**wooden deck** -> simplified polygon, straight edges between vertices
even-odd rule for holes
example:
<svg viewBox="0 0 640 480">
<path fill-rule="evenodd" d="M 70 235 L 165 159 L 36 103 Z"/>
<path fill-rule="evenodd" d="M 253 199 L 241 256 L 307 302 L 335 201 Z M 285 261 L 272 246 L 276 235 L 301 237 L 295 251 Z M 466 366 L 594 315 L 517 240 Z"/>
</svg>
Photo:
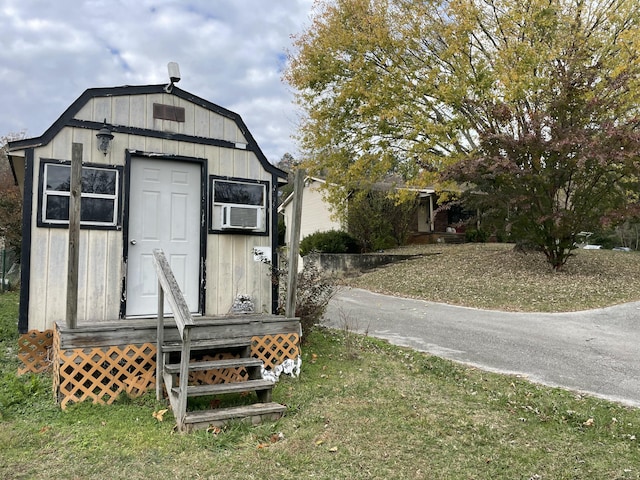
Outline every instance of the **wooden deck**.
<svg viewBox="0 0 640 480">
<path fill-rule="evenodd" d="M 56 328 L 59 334 L 61 350 L 95 347 L 124 346 L 131 344 L 139 344 L 150 343 L 155 345 L 157 337 L 157 318 L 148 318 L 146 319 L 127 319 L 91 324 L 82 324 L 74 329 L 67 328 L 65 324 L 61 322 L 56 323 Z M 300 324 L 299 319 L 267 314 L 244 314 L 213 317 L 195 317 L 194 320 L 198 326 L 194 340 L 214 339 L 239 340 L 249 339 L 253 337 L 292 333 L 300 334 Z M 164 338 L 167 342 L 179 340 L 178 332 L 174 322 L 171 318 L 165 318 Z"/>
<path fill-rule="evenodd" d="M 53 338 L 54 391 L 63 410 L 68 404 L 89 400 L 98 403 L 111 404 L 123 391 L 135 397 L 156 385 L 157 318 L 146 318 L 82 324 L 73 329 L 67 328 L 63 322 L 56 323 Z M 259 314 L 244 314 L 215 317 L 194 317 L 195 326 L 191 328 L 191 351 L 198 351 L 199 361 L 210 369 L 213 361 L 215 368 L 201 372 L 199 367 L 189 374 L 198 383 L 214 386 L 220 383 L 252 380 L 248 377 L 252 368 L 273 368 L 286 359 L 294 360 L 299 357 L 300 322 L 298 318 Z M 163 348 L 167 353 L 182 349 L 178 330 L 172 318 L 165 318 Z M 230 360 L 242 368 L 228 366 Z M 261 416 L 257 409 L 252 415 Z M 170 364 L 167 373 L 172 372 Z M 267 400 L 266 408 L 271 405 Z"/>
</svg>

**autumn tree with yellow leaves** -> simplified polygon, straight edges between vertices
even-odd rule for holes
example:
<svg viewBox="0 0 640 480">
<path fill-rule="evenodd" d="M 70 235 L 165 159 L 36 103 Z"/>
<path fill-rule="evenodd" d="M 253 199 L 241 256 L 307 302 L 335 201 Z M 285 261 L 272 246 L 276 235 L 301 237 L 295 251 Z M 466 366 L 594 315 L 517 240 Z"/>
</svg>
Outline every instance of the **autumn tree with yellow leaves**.
<svg viewBox="0 0 640 480">
<path fill-rule="evenodd" d="M 443 191 L 457 190 L 469 207 L 480 207 L 483 215 L 518 241 L 534 244 L 544 252 L 554 269 L 560 269 L 570 256 L 579 233 L 602 224 L 612 225 L 637 215 L 640 141 L 640 10 L 634 0 L 463 0 L 441 1 L 395 0 L 321 0 L 315 4 L 315 14 L 308 29 L 296 37 L 285 79 L 295 90 L 303 114 L 299 128 L 299 141 L 309 173 L 326 177 L 330 198 L 338 202 L 343 188 L 356 189 L 393 176 L 416 186 L 434 185 Z"/>
</svg>

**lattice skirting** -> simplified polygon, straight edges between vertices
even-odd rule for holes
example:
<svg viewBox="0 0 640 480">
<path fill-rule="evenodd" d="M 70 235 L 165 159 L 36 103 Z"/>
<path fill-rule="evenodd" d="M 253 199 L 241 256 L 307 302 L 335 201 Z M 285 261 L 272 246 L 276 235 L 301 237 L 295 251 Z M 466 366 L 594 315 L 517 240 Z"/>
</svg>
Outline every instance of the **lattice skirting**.
<svg viewBox="0 0 640 480">
<path fill-rule="evenodd" d="M 245 368 L 230 368 L 226 369 L 213 370 L 190 372 L 189 377 L 189 384 L 201 385 L 236 382 L 248 380 L 248 374 Z M 206 355 L 202 356 L 201 360 L 204 361 L 219 360 L 232 358 L 236 358 L 240 355 L 235 355 L 228 353 L 221 353 L 216 355 Z"/>
<path fill-rule="evenodd" d="M 293 334 L 284 334 L 261 337 L 256 336 L 252 337 L 251 356 L 261 359 L 266 369 L 272 369 L 287 359 L 295 360 L 300 355 L 299 344 L 299 334 L 291 333 Z M 248 372 L 243 368 L 228 369 L 193 372 L 190 375 L 189 382 L 195 384 L 206 384 L 227 383 L 248 380 Z M 223 353 L 215 356 L 206 355 L 201 360 L 216 360 L 234 357 L 230 354 Z"/>
<path fill-rule="evenodd" d="M 261 337 L 252 337 L 252 356 L 257 358 L 263 361 L 265 368 L 272 369 L 287 359 L 296 360 L 300 354 L 300 338 L 298 334 L 295 333 L 272 335 Z"/>
<path fill-rule="evenodd" d="M 54 363 L 54 392 L 58 401 L 64 410 L 68 404 L 91 399 L 94 403 L 111 404 L 123 391 L 132 396 L 138 396 L 155 386 L 156 354 L 156 346 L 149 343 L 119 347 L 75 349 L 61 350 L 57 330 L 53 340 Z M 296 359 L 299 355 L 299 336 L 294 333 L 252 338 L 252 356 L 261 359 L 267 368 L 273 368 L 286 359 Z M 205 384 L 242 381 L 248 378 L 246 370 L 238 368 L 191 373 L 190 383 Z M 215 357 L 209 356 L 208 359 L 230 358 L 230 354 L 222 354 Z"/>
<path fill-rule="evenodd" d="M 18 340 L 18 358 L 22 363 L 18 369 L 18 374 L 35 373 L 39 373 L 47 370 L 51 368 L 52 362 L 53 330 L 47 330 L 43 332 L 35 330 L 31 330 L 26 333 L 21 335 Z"/>
<path fill-rule="evenodd" d="M 156 351 L 155 345 L 148 343 L 140 345 L 128 345 L 124 347 L 92 348 L 63 350 L 57 349 L 54 365 L 54 391 L 58 401 L 64 410 L 69 403 L 91 400 L 95 403 L 112 404 L 121 393 L 126 392 L 132 396 L 138 396 L 155 385 Z"/>
</svg>

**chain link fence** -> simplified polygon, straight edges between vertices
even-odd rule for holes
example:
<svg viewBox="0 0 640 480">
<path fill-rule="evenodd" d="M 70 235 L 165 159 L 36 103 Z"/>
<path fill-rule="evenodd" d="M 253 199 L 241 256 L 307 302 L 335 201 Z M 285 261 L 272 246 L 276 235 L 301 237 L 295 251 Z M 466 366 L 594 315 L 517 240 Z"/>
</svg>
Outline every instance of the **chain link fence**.
<svg viewBox="0 0 640 480">
<path fill-rule="evenodd" d="M 10 248 L 4 248 L 2 242 L 0 242 L 0 292 L 4 292 L 10 290 L 18 288 L 20 277 L 20 266 L 18 262 L 18 257 L 15 250 Z"/>
</svg>

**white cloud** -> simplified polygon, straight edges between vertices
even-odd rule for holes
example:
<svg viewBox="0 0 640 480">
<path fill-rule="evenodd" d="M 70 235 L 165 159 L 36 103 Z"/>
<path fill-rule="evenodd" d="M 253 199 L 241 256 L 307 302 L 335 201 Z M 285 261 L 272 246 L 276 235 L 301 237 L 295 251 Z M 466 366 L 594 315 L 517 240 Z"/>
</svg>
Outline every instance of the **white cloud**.
<svg viewBox="0 0 640 480">
<path fill-rule="evenodd" d="M 290 36 L 303 30 L 308 24 L 313 0 L 196 0 L 190 1 L 168 0 L 58 0 L 54 2 L 31 0 L 3 0 L 0 10 L 0 21 L 3 31 L 0 37 L 0 102 L 3 112 L 0 116 L 0 135 L 26 130 L 28 136 L 40 136 L 86 88 L 164 83 L 167 79 L 166 65 L 171 60 L 179 63 L 182 76 L 180 88 L 240 114 L 268 159 L 276 163 L 285 152 L 297 153 L 291 137 L 295 129 L 295 109 L 289 89 L 281 80 L 286 51 L 290 46 Z"/>
</svg>

